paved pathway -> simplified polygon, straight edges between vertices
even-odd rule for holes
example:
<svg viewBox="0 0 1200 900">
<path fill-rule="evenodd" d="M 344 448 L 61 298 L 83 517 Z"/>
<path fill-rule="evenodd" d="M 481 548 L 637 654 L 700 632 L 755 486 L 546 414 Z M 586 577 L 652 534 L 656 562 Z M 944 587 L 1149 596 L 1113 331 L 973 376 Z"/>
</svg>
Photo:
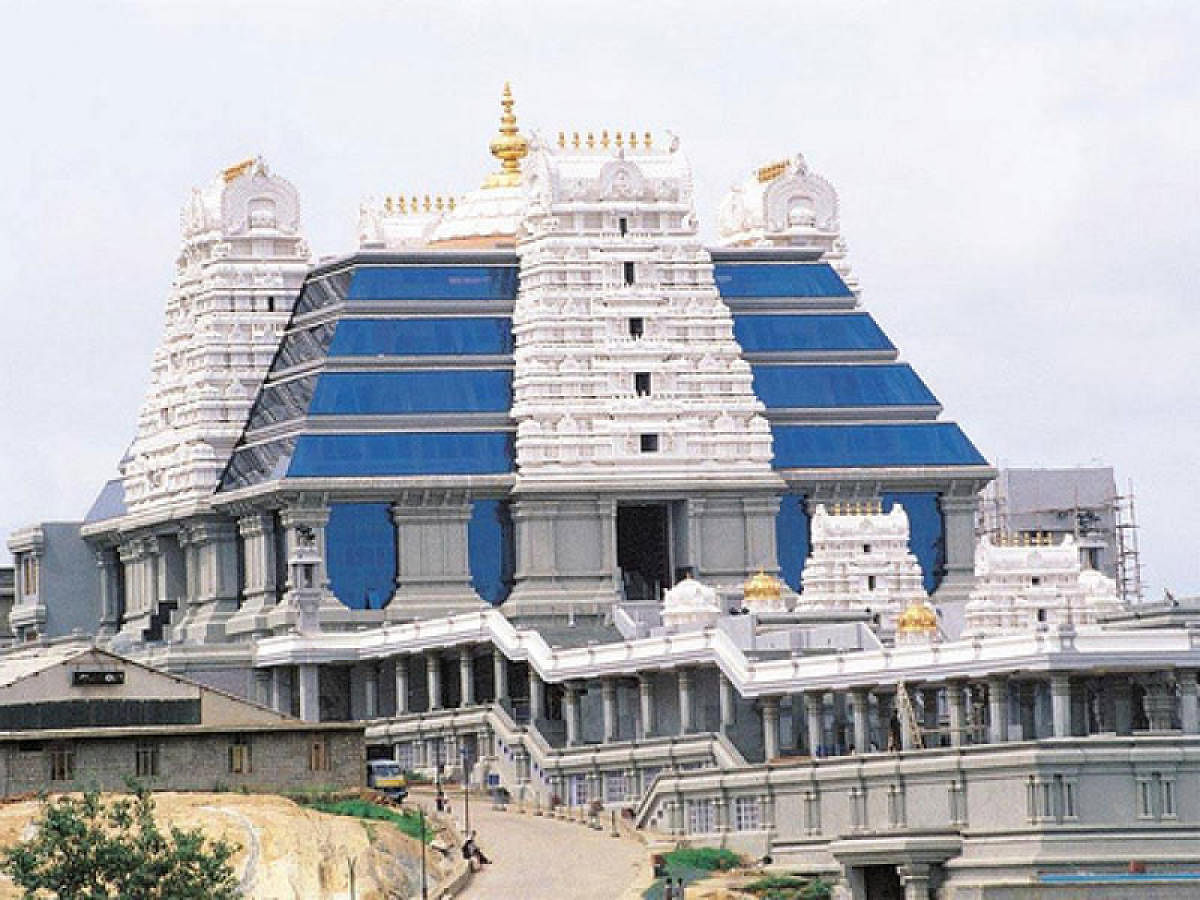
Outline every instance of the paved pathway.
<svg viewBox="0 0 1200 900">
<path fill-rule="evenodd" d="M 488 800 L 472 796 L 470 813 L 472 829 L 476 830 L 478 845 L 493 862 L 475 875 L 470 885 L 458 896 L 467 900 L 615 900 L 632 889 L 645 874 L 648 863 L 648 852 L 643 844 L 629 837 L 612 838 L 608 829 L 597 831 L 582 825 L 549 817 L 516 813 L 513 807 L 504 812 L 494 810 Z M 457 821 L 462 822 L 462 800 L 453 798 L 453 811 Z"/>
</svg>

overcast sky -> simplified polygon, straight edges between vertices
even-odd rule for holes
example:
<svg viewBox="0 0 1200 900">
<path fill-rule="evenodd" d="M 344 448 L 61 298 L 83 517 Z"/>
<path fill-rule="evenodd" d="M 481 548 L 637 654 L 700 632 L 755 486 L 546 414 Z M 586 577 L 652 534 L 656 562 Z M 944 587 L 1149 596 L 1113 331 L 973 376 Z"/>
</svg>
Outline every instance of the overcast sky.
<svg viewBox="0 0 1200 900">
<path fill-rule="evenodd" d="M 7 33 L 0 64 L 5 126 L 0 141 L 0 534 L 36 521 L 80 519 L 131 439 L 179 247 L 179 210 L 189 190 L 231 163 L 258 152 L 300 189 L 306 233 L 317 257 L 353 249 L 358 201 L 369 194 L 463 192 L 493 167 L 486 146 L 496 127 L 500 86 L 511 79 L 522 129 L 672 129 L 693 161 L 701 220 L 710 235 L 722 193 L 754 166 L 799 151 L 839 189 L 843 229 L 868 307 L 987 458 L 1000 465 L 1110 464 L 1135 488 L 1149 594 L 1200 592 L 1200 530 L 1197 273 L 1200 247 L 1200 3 L 858 3 L 845 2 L 514 3 L 204 3 L 0 3 Z"/>
</svg>

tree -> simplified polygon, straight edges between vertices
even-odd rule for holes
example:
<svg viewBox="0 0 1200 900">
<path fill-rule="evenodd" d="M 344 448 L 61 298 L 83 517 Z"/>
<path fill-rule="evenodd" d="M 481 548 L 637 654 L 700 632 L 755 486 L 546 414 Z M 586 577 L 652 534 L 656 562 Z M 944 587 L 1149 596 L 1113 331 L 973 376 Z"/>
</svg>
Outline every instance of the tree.
<svg viewBox="0 0 1200 900">
<path fill-rule="evenodd" d="M 105 803 L 95 789 L 85 792 L 82 797 L 66 795 L 45 802 L 37 823 L 37 835 L 0 852 L 0 867 L 24 893 L 25 900 L 50 897 L 74 900 L 235 900 L 239 897 L 238 880 L 229 861 L 239 847 L 222 840 L 208 840 L 199 829 L 183 830 L 173 827 L 164 835 L 153 818 L 154 802 L 149 791 L 136 786 L 134 796 Z"/>
</svg>

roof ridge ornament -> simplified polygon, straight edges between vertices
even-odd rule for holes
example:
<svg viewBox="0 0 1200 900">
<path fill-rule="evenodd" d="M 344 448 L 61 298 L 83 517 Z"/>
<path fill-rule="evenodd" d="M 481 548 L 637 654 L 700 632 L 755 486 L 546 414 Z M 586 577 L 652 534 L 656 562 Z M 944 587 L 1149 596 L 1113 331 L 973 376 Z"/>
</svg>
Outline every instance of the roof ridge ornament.
<svg viewBox="0 0 1200 900">
<path fill-rule="evenodd" d="M 501 102 L 503 110 L 499 131 L 489 145 L 490 153 L 501 161 L 501 171 L 488 176 L 483 185 L 484 188 L 503 187 L 516 187 L 520 181 L 520 160 L 527 156 L 529 151 L 528 141 L 518 130 L 516 117 L 513 111 L 514 102 L 509 82 L 505 82 Z"/>
</svg>

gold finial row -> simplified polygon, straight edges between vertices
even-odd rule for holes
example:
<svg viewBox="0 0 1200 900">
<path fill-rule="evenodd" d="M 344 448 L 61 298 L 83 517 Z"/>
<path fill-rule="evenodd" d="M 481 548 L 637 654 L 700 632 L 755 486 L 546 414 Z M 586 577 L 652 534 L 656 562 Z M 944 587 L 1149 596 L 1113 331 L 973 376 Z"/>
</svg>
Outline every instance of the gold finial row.
<svg viewBox="0 0 1200 900">
<path fill-rule="evenodd" d="M 610 139 L 609 130 L 605 129 L 600 132 L 598 141 L 594 131 L 587 131 L 581 141 L 581 133 L 577 131 L 571 133 L 570 147 L 577 150 L 584 146 L 588 149 L 595 149 L 598 145 L 602 150 L 614 146 L 620 150 L 627 145 L 632 151 L 639 148 L 639 134 L 635 131 L 624 132 L 617 130 Z M 648 131 L 644 131 L 641 138 L 643 148 L 649 151 L 652 147 L 652 134 Z M 566 131 L 558 131 L 558 148 L 566 149 L 568 144 Z"/>
<path fill-rule="evenodd" d="M 518 132 L 516 116 L 513 112 L 514 101 L 509 83 L 505 82 L 501 103 L 503 110 L 498 134 L 490 143 L 489 147 L 491 154 L 501 161 L 501 171 L 491 175 L 484 181 L 484 187 L 510 187 L 518 185 L 520 180 L 520 160 L 528 154 L 528 140 Z"/>
<path fill-rule="evenodd" d="M 403 195 L 386 197 L 384 203 L 384 210 L 386 214 L 397 214 L 401 215 L 451 211 L 455 209 L 456 203 L 456 198 L 452 196 L 436 195 L 432 196 L 427 194 L 421 198 L 416 195 L 411 196 L 411 201 Z"/>
<path fill-rule="evenodd" d="M 244 174 L 254 165 L 255 158 L 251 157 L 224 169 L 222 173 L 223 180 L 227 184 Z"/>
<path fill-rule="evenodd" d="M 1042 531 L 1034 532 L 999 533 L 995 535 L 994 542 L 995 546 L 1016 547 L 1045 546 L 1054 546 L 1055 542 L 1053 533 Z"/>
<path fill-rule="evenodd" d="M 883 513 L 882 502 L 878 500 L 868 500 L 843 503 L 839 502 L 832 503 L 831 514 L 836 515 L 877 515 Z"/>
<path fill-rule="evenodd" d="M 758 168 L 755 172 L 757 179 L 760 183 L 770 182 L 781 175 L 786 171 L 788 164 L 788 160 L 782 160 L 773 162 Z"/>
</svg>

